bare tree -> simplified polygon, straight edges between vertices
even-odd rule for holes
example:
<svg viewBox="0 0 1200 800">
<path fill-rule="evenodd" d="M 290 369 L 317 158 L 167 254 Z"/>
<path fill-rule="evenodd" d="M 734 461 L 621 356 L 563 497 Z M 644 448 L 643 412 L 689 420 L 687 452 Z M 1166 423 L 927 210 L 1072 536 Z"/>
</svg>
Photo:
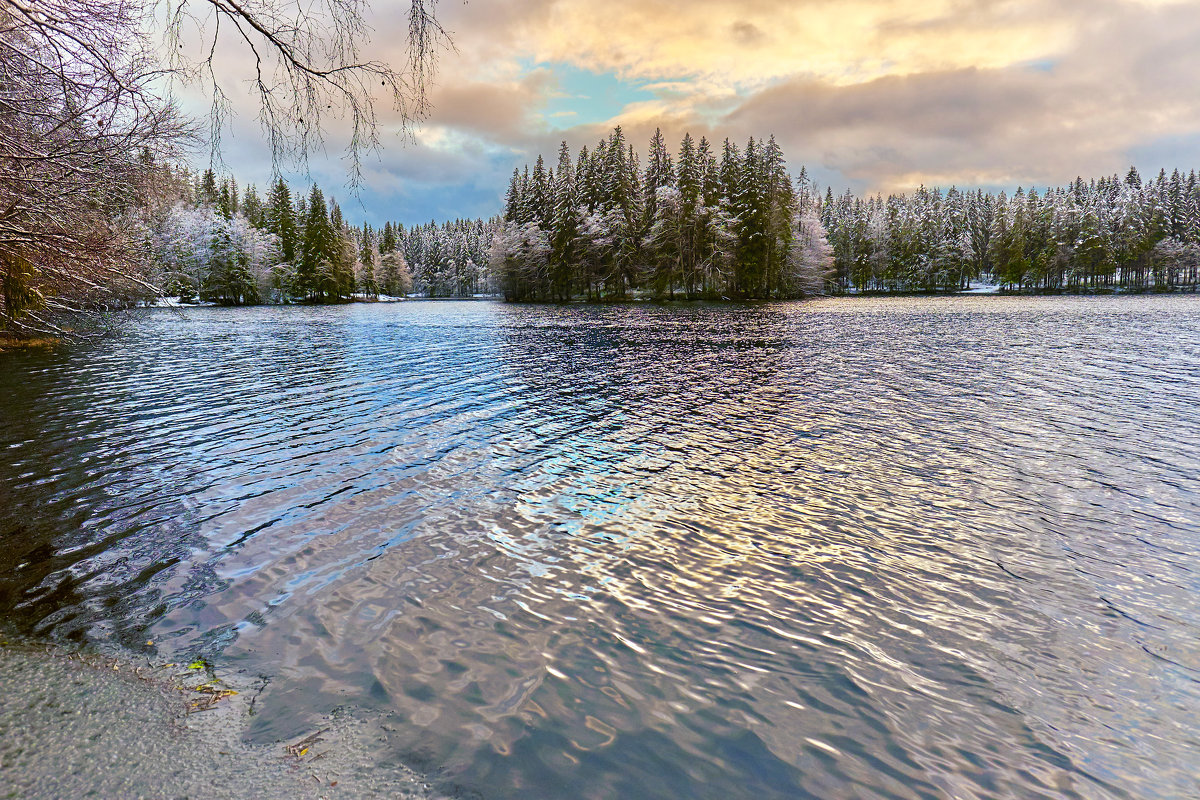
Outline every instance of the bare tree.
<svg viewBox="0 0 1200 800">
<path fill-rule="evenodd" d="M 252 81 L 275 165 L 288 160 L 304 162 L 319 144 L 330 114 L 347 117 L 352 128 L 348 152 L 352 181 L 359 175 L 361 155 L 379 144 L 374 100 L 378 83 L 408 124 L 426 114 L 428 86 L 444 34 L 432 13 L 435 0 L 412 0 L 409 16 L 410 59 L 401 69 L 359 57 L 367 38 L 364 0 L 326 0 L 303 6 L 267 0 L 0 0 L 0 297 L 2 313 L 12 327 L 28 332 L 60 332 L 52 312 L 106 305 L 130 290 L 152 291 L 145 277 L 146 249 L 130 216 L 133 209 L 144 206 L 165 161 L 198 132 L 182 117 L 168 94 L 173 81 L 206 85 L 213 102 L 209 128 L 214 154 L 230 110 L 229 97 L 217 75 L 216 60 L 226 47 L 239 44 L 252 55 Z M 187 45 L 200 42 L 200 54 L 189 58 Z"/>
<path fill-rule="evenodd" d="M 228 120 L 231 103 L 214 66 L 222 47 L 240 46 L 252 56 L 251 84 L 259 102 L 259 114 L 276 167 L 283 162 L 305 163 L 314 150 L 322 146 L 325 124 L 330 114 L 350 120 L 350 136 L 346 151 L 351 182 L 361 178 L 361 156 L 379 146 L 375 97 L 388 96 L 404 130 L 429 112 L 428 92 L 441 47 L 451 43 L 433 13 L 437 0 L 411 0 L 408 16 L 408 60 L 399 66 L 361 57 L 370 32 L 365 20 L 366 0 L 319 0 L 299 6 L 275 0 L 165 0 L 168 60 L 173 76 L 187 83 L 204 87 L 211 98 L 210 137 L 214 152 L 219 152 L 221 131 Z"/>
<path fill-rule="evenodd" d="M 101 4 L 82 14 L 82 6 L 47 10 L 3 0 L 0 4 L 0 292 L 4 314 L 18 330 L 48 332 L 56 329 L 44 312 L 104 304 L 114 293 L 142 283 L 137 239 L 120 219 L 145 190 L 156 157 L 167 156 L 190 133 L 184 119 L 155 91 L 157 72 L 137 36 L 136 20 L 125 4 Z"/>
</svg>

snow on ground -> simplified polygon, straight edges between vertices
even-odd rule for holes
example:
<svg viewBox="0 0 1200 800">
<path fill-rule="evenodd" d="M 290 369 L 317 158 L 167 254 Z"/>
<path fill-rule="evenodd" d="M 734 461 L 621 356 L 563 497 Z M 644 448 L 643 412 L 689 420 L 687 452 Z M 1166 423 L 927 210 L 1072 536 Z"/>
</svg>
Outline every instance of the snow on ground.
<svg viewBox="0 0 1200 800">
<path fill-rule="evenodd" d="M 179 308 L 198 307 L 213 306 L 217 304 L 210 302 L 199 302 L 183 303 L 177 295 L 172 297 L 161 297 L 149 304 L 149 307 L 160 308 Z"/>
</svg>

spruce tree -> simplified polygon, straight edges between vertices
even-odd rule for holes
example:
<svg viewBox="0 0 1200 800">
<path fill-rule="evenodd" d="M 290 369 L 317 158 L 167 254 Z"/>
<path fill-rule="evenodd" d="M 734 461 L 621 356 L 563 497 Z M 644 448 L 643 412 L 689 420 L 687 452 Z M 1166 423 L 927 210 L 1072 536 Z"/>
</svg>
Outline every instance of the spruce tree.
<svg viewBox="0 0 1200 800">
<path fill-rule="evenodd" d="M 504 217 L 506 221 L 515 223 L 519 222 L 523 200 L 521 193 L 521 181 L 519 169 L 514 168 L 506 195 L 505 209 Z"/>
<path fill-rule="evenodd" d="M 264 205 L 258 194 L 255 186 L 251 184 L 246 188 L 244 197 L 241 203 L 241 212 L 249 224 L 257 229 L 266 229 L 265 209 Z"/>
<path fill-rule="evenodd" d="M 379 244 L 379 248 L 381 255 L 395 251 L 398 247 L 398 238 L 396 229 L 390 221 L 385 223 Z"/>
<path fill-rule="evenodd" d="M 332 271 L 331 246 L 333 239 L 324 197 L 320 189 L 314 184 L 305 205 L 303 232 L 299 250 L 293 290 L 296 295 L 307 300 L 324 300 L 329 289 Z"/>
<path fill-rule="evenodd" d="M 335 300 L 352 297 L 356 289 L 355 272 L 356 250 L 350 230 L 346 225 L 340 207 L 336 201 L 331 201 L 330 218 L 328 233 L 327 256 L 330 266 L 328 275 L 326 279 L 325 294 Z"/>
<path fill-rule="evenodd" d="M 551 291 L 558 300 L 569 300 L 573 287 L 572 274 L 576 266 L 577 251 L 580 223 L 576 191 L 575 174 L 567 141 L 561 141 L 558 162 L 550 192 L 552 205 L 549 229 L 551 246 L 550 257 L 550 275 Z"/>
<path fill-rule="evenodd" d="M 380 291 L 379 282 L 379 254 L 377 248 L 375 233 L 369 224 L 365 223 L 358 235 L 359 252 L 356 273 L 356 284 L 359 291 L 369 297 L 377 297 Z"/>
<path fill-rule="evenodd" d="M 264 213 L 266 229 L 279 238 L 280 256 L 284 264 L 295 265 L 298 243 L 296 218 L 289 186 L 280 178 L 273 184 Z"/>
<path fill-rule="evenodd" d="M 204 171 L 201 181 L 196 192 L 198 204 L 210 206 L 216 206 L 219 198 L 219 193 L 215 173 L 210 167 Z"/>
<path fill-rule="evenodd" d="M 656 128 L 650 142 L 646 170 L 643 182 L 644 202 L 644 227 L 647 231 L 655 221 L 658 189 L 673 186 L 675 182 L 674 168 L 660 128 Z"/>
</svg>

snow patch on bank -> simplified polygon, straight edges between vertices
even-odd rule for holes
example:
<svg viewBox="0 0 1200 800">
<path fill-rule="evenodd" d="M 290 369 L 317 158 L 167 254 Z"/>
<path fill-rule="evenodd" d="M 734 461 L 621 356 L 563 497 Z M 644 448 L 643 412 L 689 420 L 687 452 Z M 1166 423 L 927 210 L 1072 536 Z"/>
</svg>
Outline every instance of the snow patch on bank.
<svg viewBox="0 0 1200 800">
<path fill-rule="evenodd" d="M 148 304 L 148 307 L 159 308 L 179 308 L 208 307 L 215 306 L 215 303 L 199 301 L 193 302 L 181 302 L 180 297 L 176 296 L 170 297 L 160 297 Z"/>
<path fill-rule="evenodd" d="M 957 292 L 957 294 L 999 294 L 1001 289 L 1000 285 L 994 284 L 980 284 L 978 285 L 969 287 L 968 289 Z"/>
</svg>

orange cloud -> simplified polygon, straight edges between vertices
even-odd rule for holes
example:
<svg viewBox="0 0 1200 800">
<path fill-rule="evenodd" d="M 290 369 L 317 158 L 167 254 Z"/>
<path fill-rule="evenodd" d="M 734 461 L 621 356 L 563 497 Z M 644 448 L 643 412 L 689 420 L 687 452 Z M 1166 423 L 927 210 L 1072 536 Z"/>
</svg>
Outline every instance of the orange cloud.
<svg viewBox="0 0 1200 800">
<path fill-rule="evenodd" d="M 563 62 L 600 72 L 614 72 L 627 78 L 656 80 L 689 76 L 746 88 L 800 73 L 836 83 L 854 83 L 888 75 L 970 67 L 993 68 L 1053 56 L 1073 44 L 1078 20 L 1059 3 L 1034 0 L 983 3 L 960 0 L 840 0 L 836 2 L 765 0 L 737 3 L 703 0 L 651 3 L 640 0 L 611 0 L 602 5 L 576 0 L 557 0 L 516 23 L 520 40 L 537 61 Z"/>
</svg>

